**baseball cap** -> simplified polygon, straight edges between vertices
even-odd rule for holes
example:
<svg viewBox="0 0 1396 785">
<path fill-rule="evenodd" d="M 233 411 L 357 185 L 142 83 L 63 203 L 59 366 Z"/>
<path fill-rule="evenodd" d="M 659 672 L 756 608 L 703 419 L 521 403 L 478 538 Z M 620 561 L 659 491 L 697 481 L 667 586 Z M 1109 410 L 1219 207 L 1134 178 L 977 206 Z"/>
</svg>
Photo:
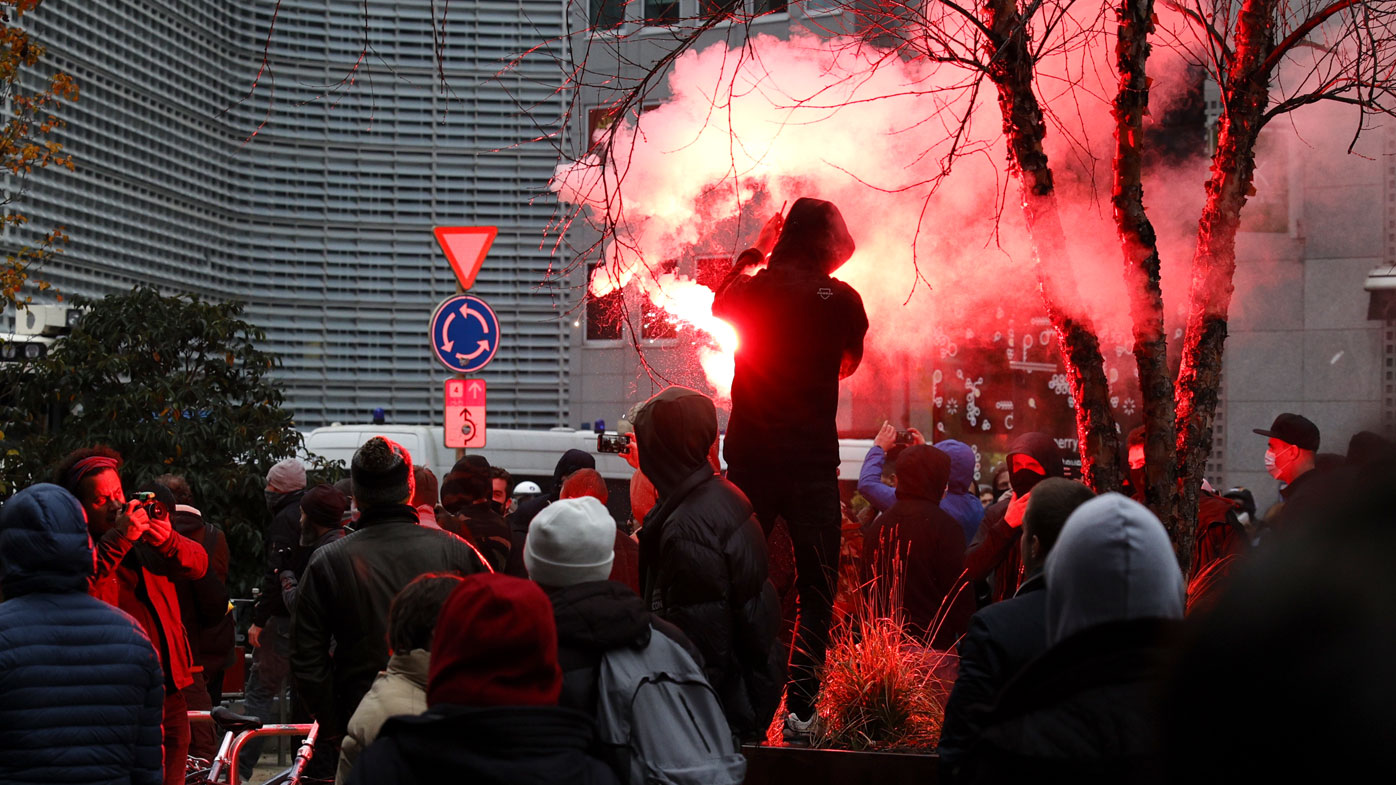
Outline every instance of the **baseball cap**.
<svg viewBox="0 0 1396 785">
<path fill-rule="evenodd" d="M 1269 429 L 1254 429 L 1254 433 L 1264 436 L 1275 438 L 1303 449 L 1316 452 L 1320 445 L 1320 432 L 1316 425 L 1301 415 L 1286 412 L 1278 415 Z"/>
</svg>

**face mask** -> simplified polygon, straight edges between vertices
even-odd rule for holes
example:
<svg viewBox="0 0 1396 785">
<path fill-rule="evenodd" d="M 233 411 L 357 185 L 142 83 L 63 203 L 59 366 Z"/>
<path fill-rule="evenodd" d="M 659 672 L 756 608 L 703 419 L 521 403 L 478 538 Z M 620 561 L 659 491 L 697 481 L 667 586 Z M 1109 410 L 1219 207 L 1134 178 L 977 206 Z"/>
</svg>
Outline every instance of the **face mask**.
<svg viewBox="0 0 1396 785">
<path fill-rule="evenodd" d="M 284 495 L 280 493 L 271 491 L 264 491 L 264 494 L 267 506 L 269 510 L 274 510 L 275 506 Z"/>
<path fill-rule="evenodd" d="M 1010 485 L 1016 495 L 1023 496 L 1031 492 L 1032 488 L 1039 482 L 1044 479 L 1043 475 L 1029 469 L 1021 469 L 1014 472 L 1010 475 Z"/>
<path fill-rule="evenodd" d="M 490 508 L 497 514 L 503 516 L 505 513 L 505 506 L 502 502 L 491 500 L 489 504 Z"/>
<path fill-rule="evenodd" d="M 1272 450 L 1267 449 L 1264 460 L 1266 470 L 1275 480 L 1281 480 L 1282 467 L 1279 463 L 1276 453 Z"/>
<path fill-rule="evenodd" d="M 308 522 L 302 524 L 299 542 L 304 547 L 310 547 L 315 543 L 316 535 L 313 526 Z"/>
</svg>

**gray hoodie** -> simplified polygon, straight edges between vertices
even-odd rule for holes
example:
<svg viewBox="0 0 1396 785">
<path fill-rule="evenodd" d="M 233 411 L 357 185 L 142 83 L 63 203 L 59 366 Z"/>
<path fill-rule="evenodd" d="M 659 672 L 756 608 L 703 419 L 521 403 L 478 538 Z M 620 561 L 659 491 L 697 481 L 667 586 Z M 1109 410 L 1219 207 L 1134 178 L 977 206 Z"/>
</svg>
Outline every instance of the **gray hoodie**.
<svg viewBox="0 0 1396 785">
<path fill-rule="evenodd" d="M 1046 562 L 1046 617 L 1048 646 L 1054 646 L 1077 632 L 1104 623 L 1152 617 L 1182 619 L 1186 586 L 1165 528 L 1147 508 L 1118 493 L 1106 493 L 1081 505 L 1068 519 Z"/>
</svg>

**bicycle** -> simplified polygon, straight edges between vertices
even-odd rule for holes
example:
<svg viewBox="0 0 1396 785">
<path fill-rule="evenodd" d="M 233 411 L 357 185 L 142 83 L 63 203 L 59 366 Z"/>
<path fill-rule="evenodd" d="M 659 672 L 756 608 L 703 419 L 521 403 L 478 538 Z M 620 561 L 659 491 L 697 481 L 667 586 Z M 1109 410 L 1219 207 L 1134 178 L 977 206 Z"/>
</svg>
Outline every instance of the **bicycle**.
<svg viewBox="0 0 1396 785">
<path fill-rule="evenodd" d="M 272 724 L 264 725 L 259 718 L 238 714 L 223 707 L 217 707 L 209 711 L 188 711 L 190 721 L 210 721 L 225 733 L 217 754 L 212 761 L 190 756 L 186 768 L 186 785 L 244 785 L 238 767 L 238 756 L 245 744 L 252 738 L 278 736 L 303 736 L 302 742 L 290 767 L 267 780 L 263 785 L 300 785 L 306 767 L 312 758 L 318 733 L 318 723 Z"/>
</svg>

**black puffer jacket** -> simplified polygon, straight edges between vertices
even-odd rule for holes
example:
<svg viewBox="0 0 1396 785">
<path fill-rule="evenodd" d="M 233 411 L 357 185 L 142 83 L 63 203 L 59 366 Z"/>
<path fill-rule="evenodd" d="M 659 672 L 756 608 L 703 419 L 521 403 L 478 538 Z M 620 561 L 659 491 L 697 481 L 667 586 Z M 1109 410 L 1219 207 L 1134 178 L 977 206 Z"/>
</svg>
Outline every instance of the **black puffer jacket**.
<svg viewBox="0 0 1396 785">
<path fill-rule="evenodd" d="M 164 674 L 151 643 L 134 619 L 116 608 L 85 593 L 93 571 L 93 549 L 81 506 L 67 491 L 53 484 L 36 484 L 10 498 L 0 510 L 0 589 L 6 599 L 0 605 L 0 781 L 9 785 L 49 785 L 55 783 L 81 783 L 95 785 L 157 785 L 161 784 Z"/>
<path fill-rule="evenodd" d="M 767 578 L 768 556 L 765 542 L 749 501 L 735 486 L 715 474 L 706 457 L 717 434 L 713 401 L 694 391 L 673 386 L 653 398 L 636 414 L 635 425 L 642 472 L 654 482 L 660 502 L 646 517 L 640 535 L 640 563 L 642 594 L 652 611 L 681 629 L 702 652 L 706 675 L 719 694 L 732 731 L 746 739 L 760 735 L 772 716 L 784 683 L 784 658 L 777 640 L 780 621 L 779 603 L 773 586 Z"/>
<path fill-rule="evenodd" d="M 729 465 L 747 471 L 777 468 L 831 475 L 839 460 L 836 421 L 840 379 L 851 375 L 861 362 L 868 323 L 862 300 L 851 286 L 830 276 L 854 254 L 854 242 L 833 203 L 803 197 L 792 204 L 782 232 L 770 256 L 768 268 L 750 277 L 743 270 L 762 261 L 759 250 L 744 251 L 714 297 L 713 314 L 731 323 L 740 337 L 732 386 L 733 407 L 724 448 Z"/>
<path fill-rule="evenodd" d="M 909 447 L 897 461 L 896 503 L 874 521 L 864 539 L 864 579 L 877 577 L 884 592 L 893 574 L 900 574 L 902 603 L 908 624 L 919 637 L 934 633 L 931 646 L 948 650 L 965 631 L 976 606 L 970 590 L 957 591 L 963 572 L 965 546 L 962 526 L 939 506 L 949 479 L 951 460 L 947 453 L 926 444 Z M 954 593 L 948 605 L 945 598 Z"/>
<path fill-rule="evenodd" d="M 291 628 L 290 667 L 307 708 L 321 725 L 323 736 L 341 735 L 354 710 L 388 660 L 387 633 L 388 608 L 394 596 L 416 577 L 429 572 L 447 572 L 467 575 L 489 570 L 476 550 L 460 538 L 440 530 L 420 526 L 414 509 L 406 505 L 390 505 L 363 510 L 355 533 L 317 549 L 300 581 Z"/>
</svg>

